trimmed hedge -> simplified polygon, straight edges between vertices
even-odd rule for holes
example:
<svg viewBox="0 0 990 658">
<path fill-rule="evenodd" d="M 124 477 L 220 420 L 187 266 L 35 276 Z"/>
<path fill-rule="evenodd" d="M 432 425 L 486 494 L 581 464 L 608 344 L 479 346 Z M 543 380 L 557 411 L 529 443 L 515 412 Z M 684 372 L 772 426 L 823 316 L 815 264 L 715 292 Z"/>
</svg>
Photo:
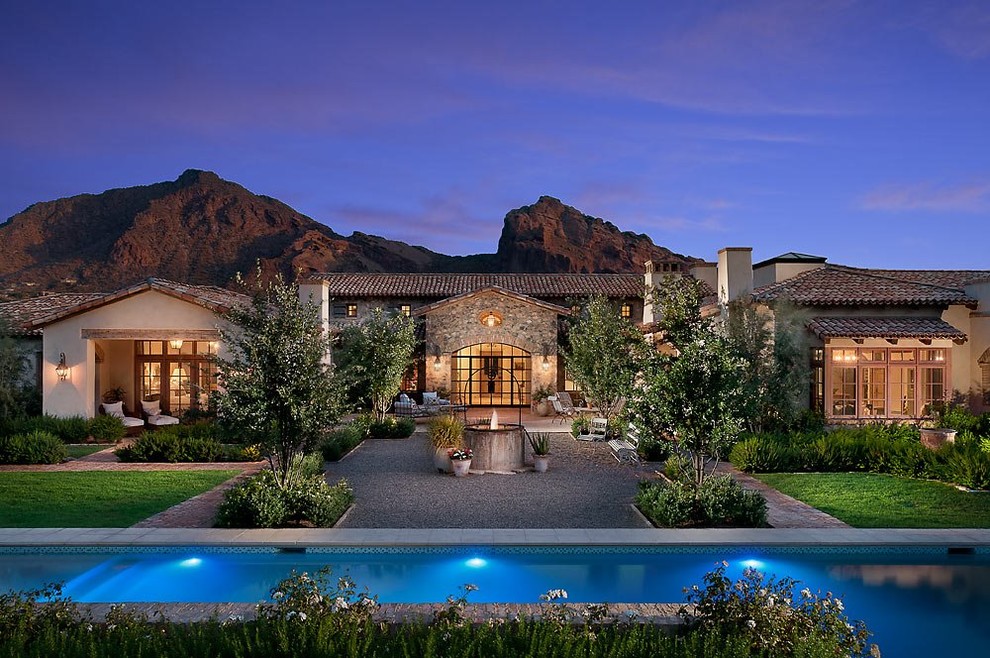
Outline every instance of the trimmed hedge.
<svg viewBox="0 0 990 658">
<path fill-rule="evenodd" d="M 121 419 L 114 416 L 104 415 L 95 417 L 89 421 L 89 433 L 97 442 L 104 443 L 115 443 L 122 439 L 126 434 L 126 428 Z"/>
<path fill-rule="evenodd" d="M 55 464 L 64 461 L 67 457 L 67 451 L 65 445 L 57 436 L 45 431 L 35 431 L 24 434 L 17 434 L 0 438 L 0 464 Z"/>
</svg>

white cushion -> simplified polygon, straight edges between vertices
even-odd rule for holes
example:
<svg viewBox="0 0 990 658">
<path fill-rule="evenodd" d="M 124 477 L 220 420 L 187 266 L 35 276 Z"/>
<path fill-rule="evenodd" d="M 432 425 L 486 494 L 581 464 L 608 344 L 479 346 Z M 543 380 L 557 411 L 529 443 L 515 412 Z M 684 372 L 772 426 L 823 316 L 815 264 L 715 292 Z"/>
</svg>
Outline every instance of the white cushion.
<svg viewBox="0 0 990 658">
<path fill-rule="evenodd" d="M 120 418 L 125 427 L 137 427 L 144 426 L 145 424 L 144 420 L 137 418 L 129 417 L 125 416 Z"/>
<path fill-rule="evenodd" d="M 157 416 L 161 414 L 160 401 L 154 400 L 156 401 L 142 401 L 141 403 L 143 410 L 144 414 L 151 416 Z"/>
<path fill-rule="evenodd" d="M 432 404 L 438 404 L 438 392 L 423 392 L 423 405 Z"/>
<path fill-rule="evenodd" d="M 175 425 L 179 424 L 179 419 L 171 416 L 158 414 L 149 417 L 148 422 L 149 425 L 156 426 Z"/>
<path fill-rule="evenodd" d="M 123 406 L 123 402 L 107 403 L 103 403 L 102 406 L 105 414 L 109 416 L 114 416 L 123 419 L 124 417 Z"/>
<path fill-rule="evenodd" d="M 401 393 L 398 400 L 401 403 L 407 403 L 411 402 L 411 400 L 407 394 L 403 393 Z"/>
</svg>

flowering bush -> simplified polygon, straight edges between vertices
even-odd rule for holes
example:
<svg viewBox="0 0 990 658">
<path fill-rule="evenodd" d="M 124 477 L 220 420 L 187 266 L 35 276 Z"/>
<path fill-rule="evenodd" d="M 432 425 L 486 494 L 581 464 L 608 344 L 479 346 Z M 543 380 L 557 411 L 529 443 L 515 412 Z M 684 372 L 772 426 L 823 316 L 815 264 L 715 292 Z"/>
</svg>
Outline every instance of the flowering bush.
<svg viewBox="0 0 990 658">
<path fill-rule="evenodd" d="M 456 449 L 448 450 L 448 454 L 449 458 L 453 461 L 464 461 L 471 460 L 473 455 L 471 449 L 461 448 L 463 449 Z"/>
<path fill-rule="evenodd" d="M 696 585 L 685 589 L 688 603 L 694 605 L 693 611 L 684 606 L 678 613 L 690 623 L 731 636 L 748 637 L 753 649 L 773 655 L 792 655 L 796 647 L 810 643 L 821 643 L 838 648 L 842 656 L 861 657 L 880 655 L 876 645 L 867 645 L 870 634 L 862 621 L 850 622 L 845 615 L 842 601 L 829 592 L 822 596 L 805 588 L 795 596 L 796 579 L 767 577 L 756 569 L 746 568 L 741 579 L 734 583 L 724 574 L 729 563 L 722 561 L 715 570 L 704 575 L 704 590 Z"/>
<path fill-rule="evenodd" d="M 306 572 L 294 572 L 270 591 L 273 603 L 264 603 L 258 606 L 258 617 L 303 622 L 310 620 L 328 619 L 338 623 L 368 621 L 379 607 L 377 597 L 369 595 L 366 591 L 359 593 L 353 580 L 346 576 L 333 580 L 330 566 L 320 569 L 311 576 Z"/>
</svg>

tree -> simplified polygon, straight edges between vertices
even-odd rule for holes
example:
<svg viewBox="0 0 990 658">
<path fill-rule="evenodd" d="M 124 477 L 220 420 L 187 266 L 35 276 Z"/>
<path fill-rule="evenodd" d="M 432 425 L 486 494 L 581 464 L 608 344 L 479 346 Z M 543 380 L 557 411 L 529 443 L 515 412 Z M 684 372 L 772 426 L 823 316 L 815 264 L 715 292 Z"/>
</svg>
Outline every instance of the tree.
<svg viewBox="0 0 990 658">
<path fill-rule="evenodd" d="M 24 382 L 23 377 L 27 363 L 26 357 L 23 350 L 12 336 L 12 331 L 8 323 L 0 317 L 0 421 L 23 415 Z"/>
<path fill-rule="evenodd" d="M 597 296 L 592 298 L 586 306 L 581 317 L 570 329 L 568 336 L 568 345 L 564 350 L 565 363 L 568 372 L 587 397 L 597 404 L 603 416 L 610 420 L 618 411 L 623 399 L 632 393 L 639 367 L 638 363 L 647 351 L 647 346 L 642 334 L 634 325 L 622 318 L 605 297 Z"/>
<path fill-rule="evenodd" d="M 747 363 L 742 376 L 745 403 L 744 414 L 747 427 L 751 432 L 764 432 L 785 427 L 794 422 L 802 407 L 801 399 L 806 390 L 809 374 L 806 334 L 800 315 L 795 309 L 781 302 L 776 305 L 772 314 L 761 312 L 754 303 L 732 302 L 729 307 L 727 329 L 728 335 L 737 354 Z"/>
<path fill-rule="evenodd" d="M 337 362 L 344 379 L 352 390 L 357 389 L 362 397 L 366 396 L 376 420 L 383 421 L 395 395 L 399 393 L 403 376 L 411 363 L 416 344 L 415 326 L 412 320 L 400 314 L 390 315 L 380 308 L 376 308 L 359 324 L 345 328 L 340 334 L 340 347 L 337 354 Z"/>
<path fill-rule="evenodd" d="M 214 395 L 218 416 L 225 425 L 236 429 L 246 442 L 260 444 L 275 476 L 276 483 L 283 489 L 291 484 L 293 457 L 313 449 L 325 431 L 338 421 L 341 413 L 340 386 L 326 357 L 329 353 L 329 340 L 323 329 L 315 305 L 300 302 L 297 287 L 278 278 L 270 283 L 258 283 L 250 304 L 231 309 L 220 316 L 229 326 L 221 328 L 221 335 L 229 356 L 217 359 L 220 390 Z"/>
<path fill-rule="evenodd" d="M 680 277 L 667 277 L 652 298 L 662 313 L 658 328 L 669 346 L 666 350 L 650 354 L 642 363 L 642 376 L 629 406 L 635 424 L 691 453 L 693 485 L 698 488 L 709 473 L 706 468 L 712 460 L 718 460 L 732 445 L 742 427 L 743 394 L 741 380 L 744 364 L 714 319 L 704 317 L 701 310 L 702 292 L 698 281 Z"/>
</svg>

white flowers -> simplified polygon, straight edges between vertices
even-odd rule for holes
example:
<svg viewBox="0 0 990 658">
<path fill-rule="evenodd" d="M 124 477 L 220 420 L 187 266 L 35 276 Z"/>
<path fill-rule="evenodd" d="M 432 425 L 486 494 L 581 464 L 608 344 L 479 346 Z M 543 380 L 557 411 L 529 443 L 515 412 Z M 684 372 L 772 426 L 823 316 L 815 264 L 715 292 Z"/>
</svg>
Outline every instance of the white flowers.
<svg viewBox="0 0 990 658">
<path fill-rule="evenodd" d="M 746 620 L 746 624 L 749 629 L 755 629 L 756 625 L 756 621 L 752 619 Z"/>
</svg>

